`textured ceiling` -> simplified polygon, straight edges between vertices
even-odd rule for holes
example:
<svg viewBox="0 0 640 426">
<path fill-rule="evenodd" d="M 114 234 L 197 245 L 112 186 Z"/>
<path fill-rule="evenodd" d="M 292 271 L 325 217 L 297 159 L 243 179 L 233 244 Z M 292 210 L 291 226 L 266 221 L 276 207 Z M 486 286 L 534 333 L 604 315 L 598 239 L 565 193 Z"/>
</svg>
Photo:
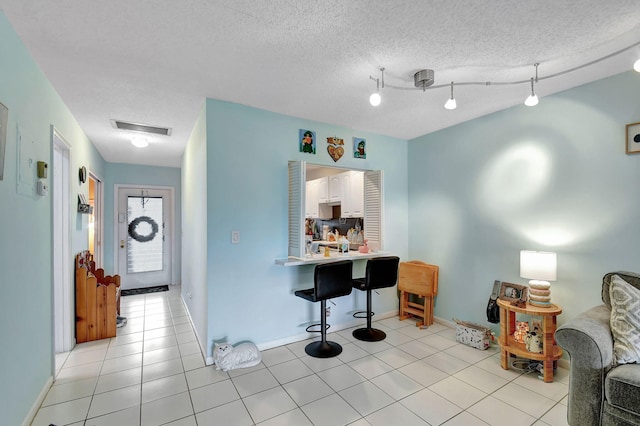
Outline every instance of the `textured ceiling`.
<svg viewBox="0 0 640 426">
<path fill-rule="evenodd" d="M 640 55 L 638 47 L 596 65 L 555 78 L 543 79 L 548 75 L 592 61 L 640 41 L 640 0 L 541 0 L 531 1 L 447 0 L 411 1 L 389 0 L 248 1 L 194 0 L 114 0 L 98 2 L 78 0 L 0 0 L 1 9 L 90 139 L 107 161 L 178 166 L 187 140 L 206 97 L 235 102 L 280 113 L 401 138 L 409 139 L 521 103 L 530 91 L 529 84 L 455 87 L 458 108 L 452 112 L 442 107 L 449 95 L 449 87 L 421 91 L 413 88 L 413 73 L 424 68 L 435 69 L 435 85 L 458 81 L 499 81 L 528 80 L 534 73 L 533 64 L 539 62 L 540 81 L 535 90 L 540 97 L 549 94 L 628 70 Z M 128 144 L 132 133 L 112 128 L 111 118 L 173 128 L 170 137 L 150 136 L 151 147 L 141 151 Z M 379 77 L 379 67 L 386 67 L 382 105 L 373 109 L 367 99 L 376 86 L 369 76 Z"/>
</svg>

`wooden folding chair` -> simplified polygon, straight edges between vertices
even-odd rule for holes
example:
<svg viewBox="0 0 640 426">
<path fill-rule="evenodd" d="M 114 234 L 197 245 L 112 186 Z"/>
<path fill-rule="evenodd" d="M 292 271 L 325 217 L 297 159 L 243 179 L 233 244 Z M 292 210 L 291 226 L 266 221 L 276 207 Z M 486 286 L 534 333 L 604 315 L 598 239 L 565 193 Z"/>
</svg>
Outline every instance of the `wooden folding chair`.
<svg viewBox="0 0 640 426">
<path fill-rule="evenodd" d="M 434 311 L 434 298 L 437 294 L 438 288 L 438 280 L 439 266 L 428 264 L 424 262 L 414 260 L 400 263 L 399 268 L 398 290 L 401 292 L 400 299 L 399 319 L 402 320 L 415 316 L 423 319 L 415 326 L 429 325 L 433 324 L 434 320 L 433 309 Z M 411 302 L 410 299 L 411 294 L 417 296 Z M 424 303 L 419 303 L 421 298 Z"/>
</svg>

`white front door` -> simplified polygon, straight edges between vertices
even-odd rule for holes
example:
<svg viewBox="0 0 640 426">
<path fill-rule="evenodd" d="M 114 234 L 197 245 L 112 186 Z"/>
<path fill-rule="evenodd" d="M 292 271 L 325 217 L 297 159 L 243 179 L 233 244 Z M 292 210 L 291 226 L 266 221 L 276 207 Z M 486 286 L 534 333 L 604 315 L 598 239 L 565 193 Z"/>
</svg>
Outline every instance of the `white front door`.
<svg viewBox="0 0 640 426">
<path fill-rule="evenodd" d="M 172 223 L 173 206 L 172 191 L 168 189 L 163 189 L 144 187 L 118 187 L 117 195 L 118 199 L 118 213 L 116 218 L 118 233 L 117 249 L 118 253 L 118 273 L 121 278 L 122 289 L 131 289 L 171 284 L 172 246 L 171 237 L 172 233 L 170 228 Z"/>
</svg>

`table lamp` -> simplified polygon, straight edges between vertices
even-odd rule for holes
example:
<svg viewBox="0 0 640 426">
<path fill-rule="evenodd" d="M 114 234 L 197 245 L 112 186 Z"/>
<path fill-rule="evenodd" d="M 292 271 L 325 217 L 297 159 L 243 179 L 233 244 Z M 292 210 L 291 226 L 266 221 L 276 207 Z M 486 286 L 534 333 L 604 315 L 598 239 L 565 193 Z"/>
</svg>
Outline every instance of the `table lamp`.
<svg viewBox="0 0 640 426">
<path fill-rule="evenodd" d="M 550 307 L 550 285 L 549 281 L 556 281 L 557 259 L 556 253 L 548 252 L 521 250 L 520 255 L 520 277 L 530 279 L 529 284 L 529 303 L 534 306 L 545 307 Z"/>
</svg>

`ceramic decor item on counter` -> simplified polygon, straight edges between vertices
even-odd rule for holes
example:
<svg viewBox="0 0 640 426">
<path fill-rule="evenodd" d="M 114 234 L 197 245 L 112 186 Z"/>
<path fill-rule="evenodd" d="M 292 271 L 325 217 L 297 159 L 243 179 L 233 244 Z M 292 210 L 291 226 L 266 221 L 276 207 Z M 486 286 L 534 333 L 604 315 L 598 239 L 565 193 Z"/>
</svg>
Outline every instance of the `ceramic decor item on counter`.
<svg viewBox="0 0 640 426">
<path fill-rule="evenodd" d="M 358 251 L 361 253 L 367 253 L 369 252 L 369 248 L 367 244 L 368 242 L 369 241 L 365 239 L 362 246 L 359 247 Z"/>
<path fill-rule="evenodd" d="M 340 250 L 338 250 L 344 254 L 348 254 L 349 250 L 349 243 L 348 239 L 344 236 L 342 236 L 340 240 Z"/>
</svg>

